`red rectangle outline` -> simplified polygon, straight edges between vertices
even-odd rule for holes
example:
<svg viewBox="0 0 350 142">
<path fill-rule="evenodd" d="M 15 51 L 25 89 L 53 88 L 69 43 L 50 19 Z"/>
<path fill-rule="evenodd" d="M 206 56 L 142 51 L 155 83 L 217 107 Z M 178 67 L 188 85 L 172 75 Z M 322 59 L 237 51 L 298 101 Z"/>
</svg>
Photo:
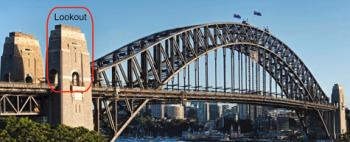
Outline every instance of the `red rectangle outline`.
<svg viewBox="0 0 350 142">
<path fill-rule="evenodd" d="M 51 9 L 47 17 L 46 22 L 46 80 L 52 92 L 59 93 L 69 93 L 80 92 L 82 93 L 88 91 L 91 87 L 94 80 L 94 42 L 94 22 L 93 17 L 91 11 L 87 8 L 83 6 L 55 6 L 55 7 Z M 49 44 L 48 33 L 48 24 L 50 17 L 52 13 L 55 9 L 83 9 L 89 13 L 91 19 L 92 27 L 92 32 L 91 30 L 92 36 L 92 55 L 91 60 L 92 58 L 91 67 L 91 80 L 88 87 L 84 90 L 55 90 L 54 87 L 50 83 L 48 75 L 48 48 Z"/>
</svg>

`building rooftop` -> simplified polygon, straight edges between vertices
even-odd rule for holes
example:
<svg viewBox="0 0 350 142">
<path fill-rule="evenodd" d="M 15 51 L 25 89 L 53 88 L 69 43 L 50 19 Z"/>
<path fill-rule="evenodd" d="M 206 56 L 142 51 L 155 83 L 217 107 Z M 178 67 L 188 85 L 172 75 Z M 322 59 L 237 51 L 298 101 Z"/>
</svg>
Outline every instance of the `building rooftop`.
<svg viewBox="0 0 350 142">
<path fill-rule="evenodd" d="M 33 39 L 34 39 L 36 38 L 32 35 L 20 32 L 10 32 L 9 36 L 12 37 L 23 37 Z"/>
<path fill-rule="evenodd" d="M 80 32 L 80 28 L 78 27 L 66 25 L 60 24 L 59 25 L 55 25 L 55 29 L 58 30 L 68 30 L 78 32 Z"/>
</svg>

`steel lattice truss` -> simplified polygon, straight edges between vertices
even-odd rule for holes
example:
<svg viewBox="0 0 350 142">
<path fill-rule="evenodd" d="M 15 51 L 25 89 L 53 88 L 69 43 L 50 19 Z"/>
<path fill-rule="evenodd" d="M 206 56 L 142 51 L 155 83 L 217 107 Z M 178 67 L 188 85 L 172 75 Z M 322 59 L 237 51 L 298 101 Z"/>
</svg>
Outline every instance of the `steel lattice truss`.
<svg viewBox="0 0 350 142">
<path fill-rule="evenodd" d="M 25 116 L 40 115 L 42 111 L 42 104 L 44 99 L 46 99 L 45 97 L 49 95 L 50 93 L 49 87 L 45 84 L 34 84 L 15 82 L 10 83 L 8 82 L 0 82 L 0 116 L 16 115 L 17 116 Z"/>
<path fill-rule="evenodd" d="M 310 71 L 298 56 L 286 45 L 267 31 L 262 30 L 246 24 L 228 23 L 222 23 L 218 24 L 206 24 L 168 30 L 151 35 L 133 42 L 123 47 L 118 49 L 95 61 L 96 73 L 99 75 L 96 80 L 101 82 L 100 76 L 107 85 L 116 84 L 120 87 L 160 88 L 171 80 L 174 76 L 188 65 L 209 53 L 219 48 L 226 48 L 240 52 L 256 60 L 258 64 L 262 66 L 274 79 L 282 89 L 287 98 L 302 100 L 318 103 L 329 103 L 329 99 L 319 85 Z M 112 76 L 112 84 L 105 71 L 111 68 L 118 69 L 121 71 L 115 71 L 115 76 Z M 128 66 L 127 69 L 120 64 L 127 62 Z"/>
<path fill-rule="evenodd" d="M 24 94 L 22 95 L 18 95 L 4 94 L 6 95 L 1 95 L 0 100 L 0 116 L 13 115 L 18 115 L 16 116 L 23 115 L 27 115 L 25 116 L 32 115 L 38 115 L 40 111 L 40 105 L 37 101 L 37 95 L 28 95 Z"/>
<path fill-rule="evenodd" d="M 234 94 L 253 94 L 285 99 L 286 101 L 293 100 L 310 103 L 326 105 L 333 107 L 329 99 L 320 86 L 310 71 L 303 62 L 289 47 L 266 30 L 261 30 L 248 24 L 230 23 L 216 23 L 212 24 L 202 24 L 162 31 L 142 38 L 124 46 L 94 61 L 95 73 L 94 85 L 95 89 L 95 99 L 106 99 L 107 94 L 113 92 L 107 90 L 114 90 L 113 101 L 104 100 L 104 104 L 119 104 L 115 101 L 129 98 L 125 95 L 117 93 L 130 93 L 135 95 L 131 98 L 138 98 L 139 106 L 143 106 L 153 99 L 145 97 L 143 102 L 139 100 L 146 96 L 144 90 L 158 94 L 157 90 L 166 90 L 184 92 L 192 92 L 193 97 L 200 96 L 200 91 L 207 95 L 214 92 L 214 94 L 223 93 L 222 97 L 231 94 L 235 98 Z M 320 123 L 314 124 L 324 128 L 325 135 L 330 136 L 330 120 L 325 118 L 329 116 L 325 109 L 321 108 L 306 108 L 306 110 L 313 110 L 312 114 L 305 111 L 297 111 L 301 121 L 309 114 L 318 119 Z M 123 122 L 122 128 L 118 129 L 117 113 L 117 105 L 115 105 L 115 124 L 111 113 L 113 106 L 107 105 L 103 111 L 108 113 L 108 119 L 116 134 L 115 138 L 119 136 L 121 132 L 132 119 L 139 110 L 135 111 L 129 107 L 130 116 L 127 120 Z M 221 70 L 217 69 L 219 64 L 218 59 L 223 66 Z M 162 92 L 162 97 L 167 99 L 167 93 Z M 124 106 L 130 106 L 127 99 Z M 214 58 L 210 59 L 211 54 L 214 54 Z M 218 75 L 224 76 L 218 79 Z M 171 100 L 170 94 L 167 100 Z M 127 92 L 131 89 L 137 90 Z M 101 90 L 106 90 L 104 94 Z M 212 98 L 213 97 L 207 97 L 203 99 Z M 208 72 L 214 72 L 212 75 Z M 306 128 L 305 122 L 302 122 Z M 214 82 L 213 86 L 209 85 Z M 273 94 L 272 90 L 276 90 Z M 105 109 L 111 107 L 111 109 Z"/>
</svg>

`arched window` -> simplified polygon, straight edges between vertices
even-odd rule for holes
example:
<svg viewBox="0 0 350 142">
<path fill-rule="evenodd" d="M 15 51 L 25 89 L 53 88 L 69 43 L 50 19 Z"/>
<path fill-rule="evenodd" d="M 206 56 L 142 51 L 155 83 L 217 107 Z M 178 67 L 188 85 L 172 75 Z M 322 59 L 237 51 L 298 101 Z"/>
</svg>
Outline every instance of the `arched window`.
<svg viewBox="0 0 350 142">
<path fill-rule="evenodd" d="M 28 75 L 25 79 L 25 82 L 28 83 L 33 83 L 33 81 L 32 77 Z"/>
<path fill-rule="evenodd" d="M 72 85 L 77 86 L 79 86 L 80 85 L 79 80 L 79 74 L 77 72 L 73 72 L 72 77 Z"/>
<path fill-rule="evenodd" d="M 58 84 L 58 72 L 56 70 L 52 69 L 53 70 L 50 70 L 49 74 L 49 78 L 50 84 Z"/>
</svg>

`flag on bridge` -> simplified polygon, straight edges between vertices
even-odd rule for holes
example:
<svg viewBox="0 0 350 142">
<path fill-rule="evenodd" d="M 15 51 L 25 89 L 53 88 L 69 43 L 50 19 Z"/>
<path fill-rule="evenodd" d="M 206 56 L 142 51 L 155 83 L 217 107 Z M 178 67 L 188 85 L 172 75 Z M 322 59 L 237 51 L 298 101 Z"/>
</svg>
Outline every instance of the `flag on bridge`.
<svg viewBox="0 0 350 142">
<path fill-rule="evenodd" d="M 254 10 L 254 15 L 258 16 L 262 16 L 261 12 L 255 11 Z"/>
<path fill-rule="evenodd" d="M 234 14 L 233 17 L 239 19 L 241 19 L 241 16 L 238 14 Z"/>
</svg>

